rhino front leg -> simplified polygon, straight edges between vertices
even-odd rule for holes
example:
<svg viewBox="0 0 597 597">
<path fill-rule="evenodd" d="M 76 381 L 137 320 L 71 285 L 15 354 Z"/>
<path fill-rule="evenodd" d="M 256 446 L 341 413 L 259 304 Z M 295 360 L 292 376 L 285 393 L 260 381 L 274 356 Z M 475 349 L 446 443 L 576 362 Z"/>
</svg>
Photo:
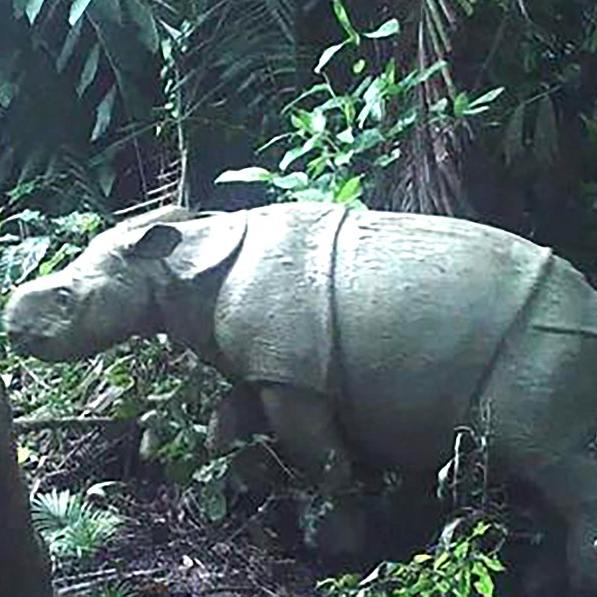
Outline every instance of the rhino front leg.
<svg viewBox="0 0 597 597">
<path fill-rule="evenodd" d="M 317 485 L 327 504 L 333 507 L 318 514 L 311 511 L 307 501 L 307 508 L 300 516 L 300 523 L 304 530 L 304 540 L 306 545 L 317 549 L 318 555 L 332 565 L 352 565 L 364 555 L 367 543 L 368 513 L 358 494 L 352 491 L 354 481 L 350 456 L 342 436 L 331 397 L 279 384 L 269 384 L 259 390 L 266 417 L 286 457 L 307 474 L 309 479 Z"/>
<path fill-rule="evenodd" d="M 312 481 L 316 482 L 325 493 L 336 493 L 350 487 L 352 483 L 352 468 L 348 450 L 345 444 L 338 424 L 333 402 L 329 396 L 280 384 L 269 384 L 261 388 L 260 395 L 266 417 L 286 456 L 304 470 Z"/>
</svg>

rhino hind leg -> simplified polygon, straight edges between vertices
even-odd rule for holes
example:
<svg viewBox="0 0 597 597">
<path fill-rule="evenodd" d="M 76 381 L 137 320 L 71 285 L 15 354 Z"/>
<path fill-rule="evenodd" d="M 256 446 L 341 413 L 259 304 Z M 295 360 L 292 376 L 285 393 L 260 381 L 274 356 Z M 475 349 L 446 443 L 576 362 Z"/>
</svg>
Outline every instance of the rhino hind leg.
<svg viewBox="0 0 597 597">
<path fill-rule="evenodd" d="M 533 489 L 552 512 L 563 521 L 566 537 L 566 564 L 572 595 L 597 595 L 597 552 L 594 543 L 597 538 L 597 460 L 591 450 L 591 442 L 597 431 L 595 404 L 597 397 L 597 380 L 594 373 L 597 360 L 597 339 L 579 333 L 555 334 L 527 325 L 521 327 L 511 338 L 497 362 L 484 392 L 484 400 L 489 401 L 491 424 L 490 473 L 494 470 L 503 471 L 509 478 Z"/>
</svg>

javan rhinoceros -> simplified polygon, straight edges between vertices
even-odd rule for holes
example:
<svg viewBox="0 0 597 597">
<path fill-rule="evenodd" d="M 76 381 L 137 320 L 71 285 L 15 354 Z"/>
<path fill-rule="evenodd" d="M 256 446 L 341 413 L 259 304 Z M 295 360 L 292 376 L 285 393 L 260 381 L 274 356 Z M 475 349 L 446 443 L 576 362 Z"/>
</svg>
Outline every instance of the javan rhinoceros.
<svg viewBox="0 0 597 597">
<path fill-rule="evenodd" d="M 597 596 L 597 463 L 590 447 L 597 428 L 597 297 L 578 270 L 548 250 L 507 232 L 466 221 L 441 217 L 359 211 L 315 204 L 285 204 L 176 222 L 161 221 L 162 211 L 125 222 L 95 238 L 85 252 L 62 271 L 21 285 L 6 307 L 6 327 L 16 348 L 46 360 L 61 360 L 92 354 L 136 334 L 166 333 L 189 346 L 232 379 L 254 384 L 271 425 L 287 454 L 313 474 L 325 469 L 334 487 L 349 480 L 354 455 L 416 474 L 433 473 L 450 457 L 454 427 L 470 421 L 476 409 L 491 401 L 491 467 L 529 485 L 563 520 L 567 528 L 567 564 L 572 587 Z"/>
<path fill-rule="evenodd" d="M 52 593 L 49 572 L 49 559 L 45 556 L 32 528 L 27 496 L 24 490 L 18 468 L 12 433 L 12 418 L 3 383 L 0 379 L 0 596 L 5 597 L 51 597 Z"/>
</svg>

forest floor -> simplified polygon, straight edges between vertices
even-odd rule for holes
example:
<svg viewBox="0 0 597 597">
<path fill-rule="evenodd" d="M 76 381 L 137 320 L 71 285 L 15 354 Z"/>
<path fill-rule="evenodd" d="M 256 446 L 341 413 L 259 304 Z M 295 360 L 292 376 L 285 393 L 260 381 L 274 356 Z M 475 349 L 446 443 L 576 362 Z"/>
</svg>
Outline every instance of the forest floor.
<svg viewBox="0 0 597 597">
<path fill-rule="evenodd" d="M 157 487 L 129 485 L 119 488 L 117 499 L 111 501 L 125 517 L 126 522 L 115 537 L 98 553 L 87 560 L 62 560 L 54 575 L 54 586 L 58 596 L 104 596 L 119 588 L 136 597 L 190 597 L 216 595 L 220 597 L 253 596 L 301 596 L 314 595 L 319 572 L 316 565 L 299 556 L 286 553 L 271 540 L 267 546 L 261 545 L 252 537 L 247 518 L 232 517 L 223 525 L 212 525 L 202 522 L 193 516 L 184 496 L 173 486 L 162 485 Z"/>
<path fill-rule="evenodd" d="M 246 596 L 314 596 L 317 580 L 323 573 L 307 555 L 282 545 L 258 509 L 240 508 L 218 524 L 206 522 L 199 512 L 196 492 L 168 482 L 156 466 L 141 467 L 136 476 L 124 481 L 110 481 L 107 488 L 87 495 L 86 501 L 102 509 L 117 512 L 122 522 L 116 533 L 96 552 L 83 558 L 67 557 L 53 558 L 53 581 L 57 596 L 125 597 L 191 597 L 213 595 L 220 597 Z M 62 468 L 48 467 L 48 474 L 37 479 L 37 488 L 51 487 L 59 491 L 65 488 L 86 485 L 105 477 L 105 470 L 111 470 L 113 479 L 114 461 L 109 450 L 118 444 L 106 441 L 101 432 L 93 431 L 82 434 L 73 434 L 64 444 L 67 458 L 62 455 Z"/>
<path fill-rule="evenodd" d="M 33 496 L 56 496 L 64 492 L 74 495 L 84 495 L 84 502 L 97 510 L 116 513 L 121 522 L 115 532 L 98 550 L 88 554 L 53 556 L 53 581 L 57 596 L 121 597 L 270 596 L 278 597 L 315 595 L 317 579 L 325 578 L 325 574 L 300 546 L 301 542 L 286 538 L 283 546 L 269 518 L 269 508 L 259 504 L 236 503 L 223 505 L 228 513 L 219 524 L 208 522 L 202 509 L 199 484 L 178 484 L 172 481 L 163 463 L 143 460 L 140 456 L 141 431 L 135 420 L 120 422 L 105 417 L 96 424 L 78 425 L 80 416 L 31 424 L 21 415 L 22 405 L 32 400 L 36 389 L 44 390 L 31 370 L 19 379 L 14 386 L 27 389 L 27 394 L 19 394 L 15 410 L 15 428 L 20 446 L 27 446 L 23 467 Z M 203 372 L 205 389 L 215 395 L 222 393 L 219 377 Z"/>
</svg>

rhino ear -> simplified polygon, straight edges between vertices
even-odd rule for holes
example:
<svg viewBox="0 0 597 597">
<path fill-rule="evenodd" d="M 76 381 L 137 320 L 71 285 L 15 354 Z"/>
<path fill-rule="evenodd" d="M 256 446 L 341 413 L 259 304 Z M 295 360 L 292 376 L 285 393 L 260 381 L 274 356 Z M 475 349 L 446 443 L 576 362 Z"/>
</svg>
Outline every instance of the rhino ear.
<svg viewBox="0 0 597 597">
<path fill-rule="evenodd" d="M 177 251 L 175 257 L 169 261 L 169 265 L 181 280 L 192 280 L 199 276 L 220 266 L 235 254 L 243 242 L 247 226 L 247 211 L 243 210 L 230 213 L 224 212 L 207 216 L 202 216 L 184 228 L 184 242 Z"/>
<path fill-rule="evenodd" d="M 161 224 L 156 224 L 147 230 L 140 239 L 130 246 L 127 250 L 128 254 L 138 257 L 150 259 L 158 259 L 168 257 L 180 243 L 182 239 L 181 232 L 172 226 Z"/>
</svg>

